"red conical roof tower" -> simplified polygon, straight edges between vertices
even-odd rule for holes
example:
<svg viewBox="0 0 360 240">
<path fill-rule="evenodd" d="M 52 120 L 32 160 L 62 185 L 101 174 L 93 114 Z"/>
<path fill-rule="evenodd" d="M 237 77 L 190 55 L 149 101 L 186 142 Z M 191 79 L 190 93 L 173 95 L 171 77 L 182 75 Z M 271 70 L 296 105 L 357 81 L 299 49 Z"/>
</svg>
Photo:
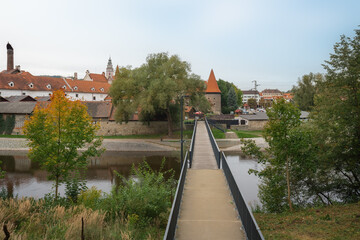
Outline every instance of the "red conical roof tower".
<svg viewBox="0 0 360 240">
<path fill-rule="evenodd" d="M 220 89 L 219 89 L 214 73 L 212 68 L 210 74 L 208 81 L 207 82 L 207 86 L 206 93 L 221 93 Z"/>
</svg>

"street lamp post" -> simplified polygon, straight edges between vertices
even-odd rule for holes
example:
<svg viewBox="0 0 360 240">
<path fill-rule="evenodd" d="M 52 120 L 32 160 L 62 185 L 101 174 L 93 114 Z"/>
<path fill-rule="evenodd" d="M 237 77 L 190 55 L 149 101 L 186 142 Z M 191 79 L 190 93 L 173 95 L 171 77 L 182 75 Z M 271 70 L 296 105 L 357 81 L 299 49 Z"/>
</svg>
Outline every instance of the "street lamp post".
<svg viewBox="0 0 360 240">
<path fill-rule="evenodd" d="M 182 169 L 183 161 L 183 104 L 184 96 L 181 96 L 180 103 L 181 115 L 180 113 L 181 121 L 180 120 L 181 127 L 181 167 Z"/>
</svg>

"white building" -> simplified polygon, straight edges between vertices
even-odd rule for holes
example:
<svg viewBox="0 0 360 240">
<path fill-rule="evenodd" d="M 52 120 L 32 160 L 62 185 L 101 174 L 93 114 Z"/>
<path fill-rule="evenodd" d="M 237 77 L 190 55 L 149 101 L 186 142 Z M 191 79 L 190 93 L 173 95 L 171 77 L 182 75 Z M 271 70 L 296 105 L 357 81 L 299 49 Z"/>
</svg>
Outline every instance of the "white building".
<svg viewBox="0 0 360 240">
<path fill-rule="evenodd" d="M 242 91 L 243 95 L 243 99 L 242 100 L 243 104 L 248 103 L 246 102 L 250 99 L 255 99 L 258 104 L 260 100 L 260 95 L 258 91 L 256 90 L 244 90 Z"/>
</svg>

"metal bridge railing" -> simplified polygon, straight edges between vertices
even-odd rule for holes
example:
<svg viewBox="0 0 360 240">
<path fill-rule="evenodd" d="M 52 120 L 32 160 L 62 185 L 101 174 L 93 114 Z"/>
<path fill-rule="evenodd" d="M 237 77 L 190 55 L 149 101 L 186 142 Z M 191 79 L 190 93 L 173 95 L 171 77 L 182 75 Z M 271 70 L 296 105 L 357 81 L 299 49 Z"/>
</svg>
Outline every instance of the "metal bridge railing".
<svg viewBox="0 0 360 240">
<path fill-rule="evenodd" d="M 167 225 L 163 240 L 173 240 L 175 236 L 175 234 L 180 207 L 181 200 L 182 198 L 186 175 L 188 167 L 187 166 L 188 152 L 186 152 L 183 165 L 181 171 L 175 195 L 170 214 L 169 216 Z"/>
<path fill-rule="evenodd" d="M 211 119 L 207 119 L 208 123 L 209 124 L 221 131 L 225 133 L 227 131 L 222 128 L 218 126 L 217 125 L 216 121 L 215 121 Z"/>
<path fill-rule="evenodd" d="M 245 231 L 248 239 L 253 240 L 264 240 L 264 238 L 249 207 L 245 201 L 238 187 L 231 171 L 227 162 L 227 159 L 223 151 L 222 153 L 222 167 L 230 189 L 234 200 Z"/>
<path fill-rule="evenodd" d="M 189 151 L 189 168 L 191 168 L 193 159 L 194 148 L 195 140 L 197 125 L 197 120 L 195 120 L 193 133 L 190 146 Z"/>
<path fill-rule="evenodd" d="M 208 122 L 207 118 L 205 118 L 205 122 L 206 128 L 208 132 L 210 139 L 210 140 L 213 150 L 218 167 L 220 170 L 221 158 L 221 153 L 218 146 L 216 141 L 214 137 Z"/>
<path fill-rule="evenodd" d="M 179 215 L 180 207 L 186 177 L 188 166 L 188 162 L 189 164 L 189 168 L 191 168 L 194 149 L 195 140 L 197 125 L 197 120 L 196 122 L 195 120 L 193 133 L 189 151 L 186 152 L 181 170 L 175 195 L 172 205 L 171 211 L 169 216 L 167 225 L 163 240 L 173 240 L 175 236 L 176 229 L 178 216 Z"/>
</svg>

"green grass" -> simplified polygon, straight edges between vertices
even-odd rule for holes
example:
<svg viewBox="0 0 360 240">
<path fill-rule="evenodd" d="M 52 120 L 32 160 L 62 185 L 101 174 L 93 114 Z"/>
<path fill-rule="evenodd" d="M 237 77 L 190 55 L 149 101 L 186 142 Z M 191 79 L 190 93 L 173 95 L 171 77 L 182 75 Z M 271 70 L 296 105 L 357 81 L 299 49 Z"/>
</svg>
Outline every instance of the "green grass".
<svg viewBox="0 0 360 240">
<path fill-rule="evenodd" d="M 26 138 L 26 136 L 24 135 L 0 135 L 0 138 Z"/>
<path fill-rule="evenodd" d="M 148 135 L 124 135 L 108 136 L 101 136 L 102 138 L 107 139 L 158 139 L 156 138 L 160 139 L 163 135 L 159 134 L 150 134 Z"/>
<path fill-rule="evenodd" d="M 212 132 L 214 136 L 215 139 L 225 139 L 225 133 L 216 128 L 212 128 Z"/>
<path fill-rule="evenodd" d="M 251 131 L 243 130 L 233 130 L 237 135 L 240 138 L 255 138 L 262 137 L 262 131 L 260 130 Z"/>
<path fill-rule="evenodd" d="M 279 240 L 292 239 L 296 240 L 299 239 L 337 239 L 341 240 L 360 239 L 360 202 L 355 204 L 338 205 L 298 210 L 292 213 L 288 212 L 279 214 L 273 213 L 254 213 L 257 222 L 263 234 L 265 239 L 275 239 Z"/>
</svg>

